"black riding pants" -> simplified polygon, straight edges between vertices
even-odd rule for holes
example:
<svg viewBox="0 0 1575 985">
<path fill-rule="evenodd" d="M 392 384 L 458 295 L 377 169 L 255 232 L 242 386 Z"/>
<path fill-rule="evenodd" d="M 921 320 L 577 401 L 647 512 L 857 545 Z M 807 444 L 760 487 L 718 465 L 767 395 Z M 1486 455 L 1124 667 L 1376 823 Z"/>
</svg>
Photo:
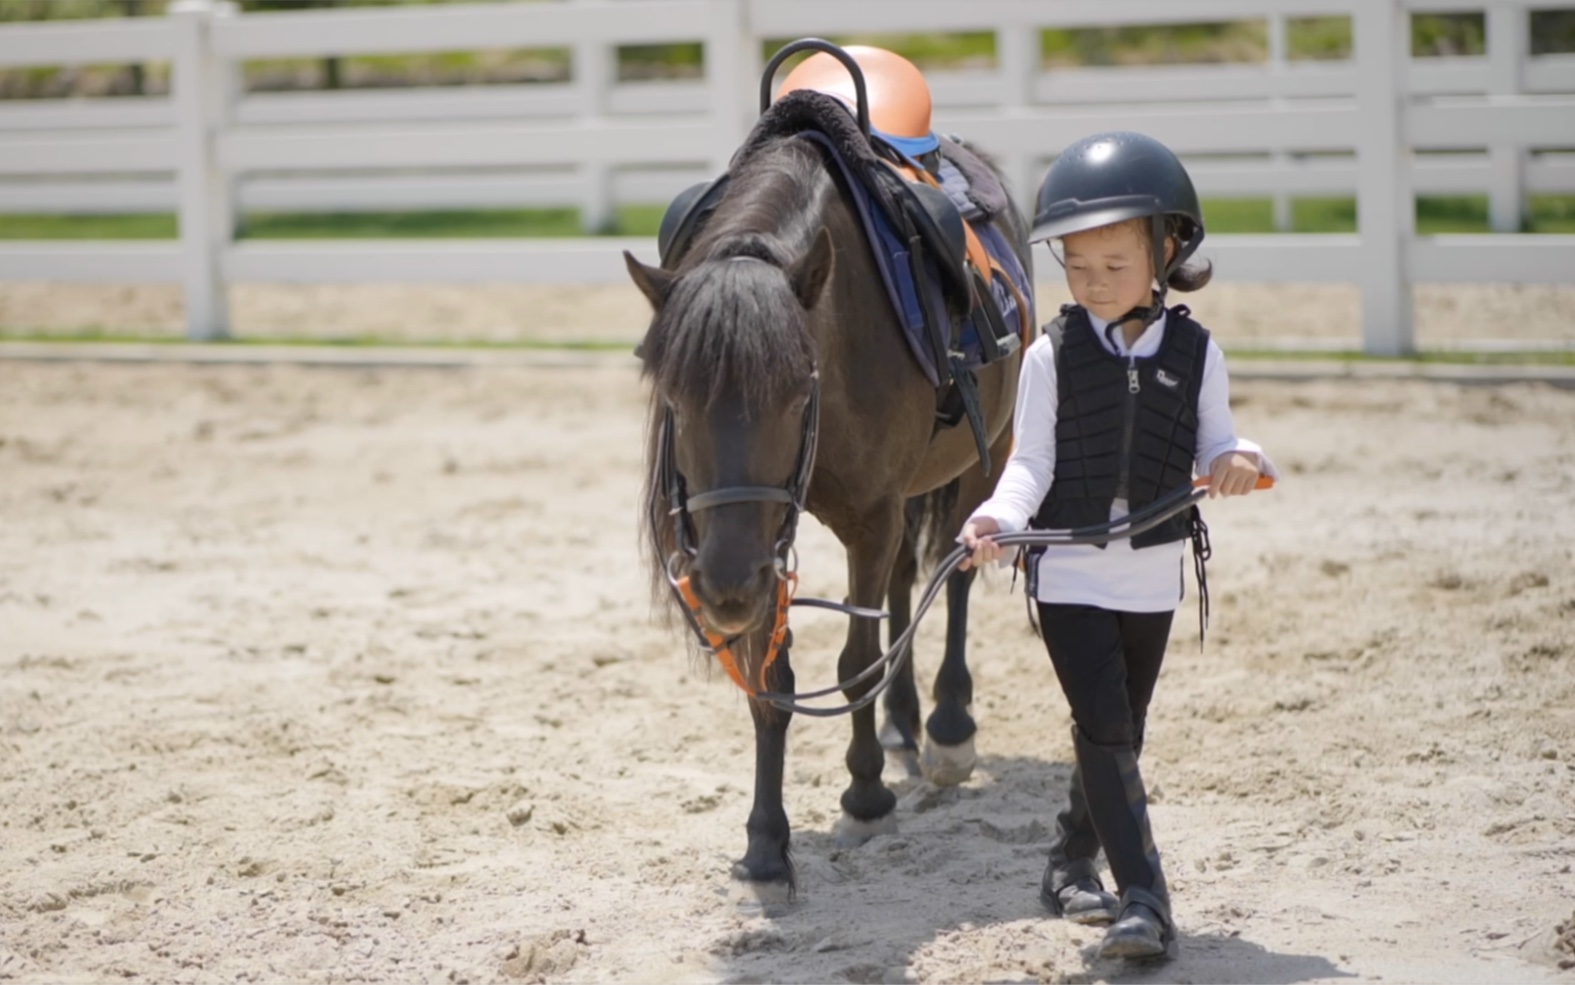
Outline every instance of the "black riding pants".
<svg viewBox="0 0 1575 985">
<path fill-rule="evenodd" d="M 1102 844 L 1120 893 L 1141 889 L 1168 916 L 1168 893 L 1147 817 L 1147 799 L 1137 762 L 1147 713 L 1166 649 L 1173 613 L 1128 613 L 1089 606 L 1039 603 L 1041 632 L 1074 717 L 1074 747 L 1077 761 L 1066 809 L 1058 818 L 1058 842 L 1052 849 L 1051 865 L 1072 873 L 1074 860 L 1093 858 Z M 1067 878 L 1051 872 L 1047 877 L 1051 883 Z"/>
<path fill-rule="evenodd" d="M 1113 611 L 1092 606 L 1039 602 L 1038 607 L 1042 635 L 1076 725 L 1091 741 L 1103 746 L 1141 745 L 1146 715 L 1161 668 L 1174 612 L 1140 613 Z"/>
</svg>

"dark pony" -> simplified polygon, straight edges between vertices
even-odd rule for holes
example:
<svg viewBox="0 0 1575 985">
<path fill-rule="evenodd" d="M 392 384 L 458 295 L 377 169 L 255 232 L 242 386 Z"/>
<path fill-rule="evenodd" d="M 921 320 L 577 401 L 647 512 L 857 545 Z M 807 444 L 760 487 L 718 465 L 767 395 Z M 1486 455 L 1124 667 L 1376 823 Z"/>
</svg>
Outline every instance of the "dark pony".
<svg viewBox="0 0 1575 985">
<path fill-rule="evenodd" d="M 658 592 L 683 573 L 701 623 L 727 640 L 742 680 L 781 694 L 795 691 L 790 634 L 772 644 L 781 580 L 789 576 L 795 503 L 785 494 L 813 451 L 803 505 L 835 534 L 848 551 L 849 604 L 875 609 L 889 605 L 893 638 L 907 626 L 923 528 L 948 540 L 991 488 L 967 426 L 935 431 L 936 391 L 911 355 L 886 295 L 843 178 L 817 145 L 789 136 L 760 141 L 733 169 L 730 186 L 672 271 L 648 266 L 627 255 L 629 273 L 655 309 L 641 352 L 651 396 L 642 532 Z M 791 892 L 794 885 L 782 791 L 786 730 L 792 715 L 755 696 L 749 700 L 756 733 L 756 782 L 745 853 L 733 875 L 761 896 Z M 972 768 L 971 688 L 962 647 L 971 572 L 954 576 L 949 586 L 948 651 L 936 684 L 937 708 L 927 723 L 926 752 L 938 782 L 960 782 Z M 880 779 L 885 757 L 872 706 L 853 711 L 839 838 L 854 842 L 894 828 L 895 795 Z M 992 461 L 1006 461 L 1020 356 L 1013 354 L 979 370 L 978 386 Z M 918 758 L 919 706 L 910 664 L 887 693 L 887 741 L 912 763 Z M 853 616 L 838 664 L 838 680 L 849 681 L 883 652 L 877 620 Z M 1014 207 L 996 220 L 1028 269 L 1026 234 Z M 867 692 L 873 680 L 843 690 L 850 702 Z"/>
</svg>

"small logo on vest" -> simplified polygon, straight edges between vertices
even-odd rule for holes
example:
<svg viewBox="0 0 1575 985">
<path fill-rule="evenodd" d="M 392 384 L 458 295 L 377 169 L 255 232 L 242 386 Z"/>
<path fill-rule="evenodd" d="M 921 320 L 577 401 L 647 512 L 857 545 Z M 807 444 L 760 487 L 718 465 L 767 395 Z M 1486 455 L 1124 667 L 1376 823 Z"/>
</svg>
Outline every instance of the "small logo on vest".
<svg viewBox="0 0 1575 985">
<path fill-rule="evenodd" d="M 1162 385 L 1173 389 L 1179 386 L 1180 381 L 1170 375 L 1163 369 L 1158 369 L 1155 377 L 1157 382 Z"/>
</svg>

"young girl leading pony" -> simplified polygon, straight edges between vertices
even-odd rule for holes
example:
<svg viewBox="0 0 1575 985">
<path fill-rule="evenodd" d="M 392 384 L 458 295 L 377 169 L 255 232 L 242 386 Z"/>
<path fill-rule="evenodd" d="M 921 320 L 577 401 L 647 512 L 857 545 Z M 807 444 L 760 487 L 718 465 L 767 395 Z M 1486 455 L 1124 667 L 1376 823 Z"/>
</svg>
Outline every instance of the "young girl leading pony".
<svg viewBox="0 0 1575 985">
<path fill-rule="evenodd" d="M 973 513 L 958 536 L 976 566 L 1002 557 L 992 536 L 1030 526 L 1055 529 L 1089 526 L 1125 516 L 1201 475 L 1208 477 L 1209 496 L 1246 495 L 1272 466 L 1256 445 L 1234 434 L 1223 353 L 1185 306 L 1165 307 L 1167 287 L 1190 292 L 1207 285 L 1213 270 L 1187 262 L 1205 236 L 1199 200 L 1185 168 L 1167 147 L 1139 133 L 1104 133 L 1077 142 L 1057 159 L 1040 186 L 1032 241 L 1049 240 L 1075 300 L 1025 354 L 1016 406 L 1016 444 L 992 497 Z M 1081 923 L 1109 923 L 1100 955 L 1133 959 L 1172 955 L 1176 934 L 1167 887 L 1151 832 L 1139 766 L 1147 711 L 1160 670 L 1175 609 L 1182 598 L 1184 544 L 1202 529 L 1195 513 L 1184 513 L 1125 542 L 1046 547 L 1028 572 L 1043 638 L 1072 714 L 1076 764 L 1042 884 L 1041 897 L 1054 914 Z M 1104 889 L 1095 862 L 1103 847 L 1119 897 Z"/>
</svg>

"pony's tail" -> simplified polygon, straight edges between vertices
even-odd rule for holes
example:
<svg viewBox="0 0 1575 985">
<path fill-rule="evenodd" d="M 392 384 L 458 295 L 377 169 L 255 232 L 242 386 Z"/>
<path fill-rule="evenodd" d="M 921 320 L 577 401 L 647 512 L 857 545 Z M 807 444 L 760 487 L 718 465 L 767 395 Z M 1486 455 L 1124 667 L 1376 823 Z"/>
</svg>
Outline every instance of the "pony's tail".
<svg viewBox="0 0 1575 985">
<path fill-rule="evenodd" d="M 955 540 L 961 525 L 961 519 L 956 514 L 960 495 L 961 477 L 920 496 L 911 497 L 906 504 L 906 520 L 909 532 L 917 546 L 917 555 L 922 569 L 934 569 L 956 546 Z"/>
</svg>

